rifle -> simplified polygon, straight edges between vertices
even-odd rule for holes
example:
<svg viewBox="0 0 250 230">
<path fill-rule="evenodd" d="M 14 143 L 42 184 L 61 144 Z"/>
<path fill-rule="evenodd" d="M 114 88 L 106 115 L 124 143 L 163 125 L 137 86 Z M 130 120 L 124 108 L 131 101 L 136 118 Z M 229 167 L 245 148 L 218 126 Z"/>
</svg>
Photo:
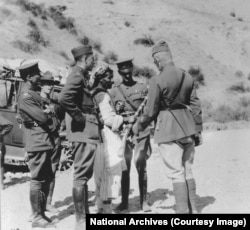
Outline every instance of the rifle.
<svg viewBox="0 0 250 230">
<path fill-rule="evenodd" d="M 131 131 L 133 124 L 127 124 L 123 132 L 122 141 L 122 151 L 124 155 L 127 140 Z M 143 101 L 135 113 L 134 116 L 137 119 L 138 118 L 141 112 L 145 106 L 148 98 L 146 95 Z"/>
</svg>

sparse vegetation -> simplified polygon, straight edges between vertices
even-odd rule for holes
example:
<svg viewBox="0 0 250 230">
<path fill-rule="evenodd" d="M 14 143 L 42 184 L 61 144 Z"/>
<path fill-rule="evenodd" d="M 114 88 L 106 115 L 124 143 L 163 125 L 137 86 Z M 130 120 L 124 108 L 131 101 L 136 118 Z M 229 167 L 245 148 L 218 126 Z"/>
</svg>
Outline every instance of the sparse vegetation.
<svg viewBox="0 0 250 230">
<path fill-rule="evenodd" d="M 45 4 L 38 4 L 24 0 L 18 0 L 17 3 L 24 11 L 28 11 L 32 13 L 35 17 L 39 17 L 44 20 L 48 19 L 50 17 L 55 23 L 59 29 L 64 29 L 68 30 L 71 34 L 77 35 L 77 31 L 75 25 L 74 19 L 70 17 L 66 17 L 63 15 L 63 11 L 66 10 L 66 6 L 55 6 L 49 7 L 47 10 L 44 5 Z"/>
<path fill-rule="evenodd" d="M 130 27 L 131 25 L 131 23 L 127 21 L 126 20 L 124 24 L 126 27 Z"/>
<path fill-rule="evenodd" d="M 249 107 L 250 109 L 250 98 L 245 97 L 241 97 L 239 100 L 239 105 L 244 108 L 245 108 Z"/>
<path fill-rule="evenodd" d="M 250 74 L 249 72 L 247 79 L 250 81 Z"/>
<path fill-rule="evenodd" d="M 250 92 L 250 88 L 249 87 L 245 87 L 243 82 L 240 82 L 236 84 L 231 86 L 231 87 L 228 88 L 229 91 L 231 91 L 239 93 L 243 93 Z"/>
<path fill-rule="evenodd" d="M 150 27 L 149 28 L 150 31 L 155 31 L 156 29 L 156 28 L 152 26 Z"/>
<path fill-rule="evenodd" d="M 143 45 L 147 47 L 150 47 L 154 45 L 155 43 L 151 37 L 152 36 L 147 36 L 146 34 L 143 38 L 139 38 L 134 40 L 134 44 L 139 45 Z"/>
<path fill-rule="evenodd" d="M 32 54 L 36 53 L 40 50 L 38 45 L 33 43 L 23 41 L 19 40 L 17 40 L 13 42 L 13 46 L 27 53 L 31 53 Z"/>
<path fill-rule="evenodd" d="M 239 17 L 237 20 L 239 21 L 243 21 L 243 18 Z"/>
<path fill-rule="evenodd" d="M 240 106 L 239 106 L 236 108 L 232 108 L 228 106 L 224 105 L 221 105 L 215 109 L 212 114 L 213 121 L 219 122 L 222 123 L 226 123 L 232 121 L 236 121 L 243 120 L 248 121 L 250 118 L 250 111 L 248 107 L 247 108 L 243 108 Z"/>
<path fill-rule="evenodd" d="M 241 70 L 237 70 L 235 73 L 235 76 L 240 78 L 243 77 L 244 74 L 243 73 Z"/>
<path fill-rule="evenodd" d="M 50 16 L 54 21 L 55 22 L 59 29 L 65 29 L 69 31 L 71 33 L 75 35 L 77 35 L 77 31 L 75 26 L 75 22 L 73 18 L 69 17 L 65 17 L 63 14 L 63 11 L 67 9 L 66 8 L 65 6 L 51 6 L 53 7 L 49 7 L 49 13 Z"/>
<path fill-rule="evenodd" d="M 42 19 L 47 19 L 47 12 L 44 6 L 44 4 L 36 4 L 32 2 L 30 2 L 26 0 L 18 0 L 17 3 L 17 4 L 21 6 L 24 11 L 29 11 L 31 12 L 33 16 L 38 17 L 40 16 Z"/>
<path fill-rule="evenodd" d="M 31 28 L 31 30 L 28 35 L 28 38 L 35 43 L 40 44 L 45 47 L 47 47 L 49 45 L 49 41 L 45 39 L 34 20 L 30 19 L 29 18 L 28 24 Z"/>
<path fill-rule="evenodd" d="M 109 4 L 113 5 L 115 3 L 111 0 L 106 0 L 102 2 L 105 4 Z"/>
<path fill-rule="evenodd" d="M 231 11 L 233 12 L 230 12 L 230 16 L 235 17 L 236 17 L 236 16 L 235 12 Z"/>
<path fill-rule="evenodd" d="M 205 85 L 205 81 L 204 76 L 202 72 L 200 67 L 198 66 L 190 66 L 189 70 L 188 71 L 188 72 L 194 79 L 197 84 L 197 88 L 198 87 L 201 85 Z"/>
<path fill-rule="evenodd" d="M 104 56 L 103 61 L 110 64 L 114 64 L 118 59 L 118 55 L 111 51 L 109 52 Z"/>
<path fill-rule="evenodd" d="M 134 76 L 139 77 L 141 76 L 146 78 L 148 79 L 157 74 L 155 73 L 157 72 L 153 71 L 155 70 L 148 67 L 142 67 L 134 66 L 134 70 L 133 72 Z"/>
</svg>

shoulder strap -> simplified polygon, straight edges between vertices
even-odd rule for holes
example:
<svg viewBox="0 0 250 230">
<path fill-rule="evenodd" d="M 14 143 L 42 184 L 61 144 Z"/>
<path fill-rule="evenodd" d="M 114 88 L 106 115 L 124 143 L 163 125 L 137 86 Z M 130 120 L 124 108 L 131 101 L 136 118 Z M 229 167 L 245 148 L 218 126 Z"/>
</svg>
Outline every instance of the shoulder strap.
<svg viewBox="0 0 250 230">
<path fill-rule="evenodd" d="M 178 88 L 171 98 L 170 99 L 171 103 L 174 102 L 180 91 L 182 87 L 184 80 L 185 74 L 183 70 L 182 75 L 181 81 Z"/>
<path fill-rule="evenodd" d="M 127 98 L 122 89 L 120 85 L 117 86 L 117 87 L 119 91 L 125 100 L 135 112 L 137 109 Z"/>
</svg>

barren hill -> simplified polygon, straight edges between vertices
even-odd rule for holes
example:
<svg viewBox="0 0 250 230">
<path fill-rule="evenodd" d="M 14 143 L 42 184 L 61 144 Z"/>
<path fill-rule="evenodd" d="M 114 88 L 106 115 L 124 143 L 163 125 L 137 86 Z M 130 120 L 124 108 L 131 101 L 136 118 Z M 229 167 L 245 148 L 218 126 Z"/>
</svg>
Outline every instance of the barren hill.
<svg viewBox="0 0 250 230">
<path fill-rule="evenodd" d="M 226 105 L 235 109 L 239 104 L 241 109 L 249 111 L 250 103 L 250 70 L 249 66 L 250 60 L 250 16 L 248 10 L 250 6 L 250 2 L 246 0 L 159 0 L 152 1 L 148 0 L 59 0 L 49 1 L 35 0 L 31 1 L 17 0 L 0 0 L 0 31 L 1 35 L 0 46 L 1 58 L 41 58 L 57 65 L 68 65 L 72 57 L 70 51 L 72 47 L 79 45 L 81 40 L 87 37 L 93 44 L 100 60 L 109 55 L 120 58 L 133 57 L 136 65 L 140 67 L 148 67 L 155 70 L 151 56 L 151 47 L 144 44 L 136 44 L 135 40 L 150 39 L 155 42 L 160 39 L 165 39 L 170 45 L 176 64 L 187 71 L 191 66 L 199 66 L 204 76 L 205 86 L 200 87 L 198 93 L 203 101 L 206 113 L 210 113 L 213 107 L 214 111 L 217 106 Z M 233 90 L 227 90 L 233 86 Z"/>
</svg>

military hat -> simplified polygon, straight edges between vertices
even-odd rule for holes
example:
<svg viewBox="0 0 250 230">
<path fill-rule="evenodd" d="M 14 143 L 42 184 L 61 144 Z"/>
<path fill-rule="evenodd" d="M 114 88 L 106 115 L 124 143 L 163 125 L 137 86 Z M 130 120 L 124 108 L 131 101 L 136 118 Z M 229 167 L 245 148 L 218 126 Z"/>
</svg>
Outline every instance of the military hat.
<svg viewBox="0 0 250 230">
<path fill-rule="evenodd" d="M 120 71 L 123 71 L 124 70 L 133 68 L 133 59 L 124 59 L 126 60 L 121 60 L 117 62 L 116 63 L 117 66 Z"/>
<path fill-rule="evenodd" d="M 18 69 L 20 73 L 20 77 L 24 79 L 25 77 L 26 79 L 27 75 L 33 76 L 39 74 L 37 75 L 41 75 L 41 72 L 38 65 L 38 62 L 34 62 L 36 63 L 31 63 L 20 66 Z"/>
<path fill-rule="evenodd" d="M 46 82 L 51 83 L 55 83 L 54 77 L 53 76 L 51 72 L 50 71 L 46 71 L 43 75 L 41 79 L 41 82 L 44 83 Z"/>
<path fill-rule="evenodd" d="M 76 47 L 71 50 L 71 52 L 74 57 L 75 58 L 80 57 L 84 55 L 93 54 L 93 51 L 92 46 L 88 45 L 83 45 Z"/>
<path fill-rule="evenodd" d="M 160 52 L 170 52 L 169 46 L 168 45 L 166 41 L 162 40 L 158 42 L 157 43 L 152 49 L 152 56 L 157 53 Z"/>
</svg>

